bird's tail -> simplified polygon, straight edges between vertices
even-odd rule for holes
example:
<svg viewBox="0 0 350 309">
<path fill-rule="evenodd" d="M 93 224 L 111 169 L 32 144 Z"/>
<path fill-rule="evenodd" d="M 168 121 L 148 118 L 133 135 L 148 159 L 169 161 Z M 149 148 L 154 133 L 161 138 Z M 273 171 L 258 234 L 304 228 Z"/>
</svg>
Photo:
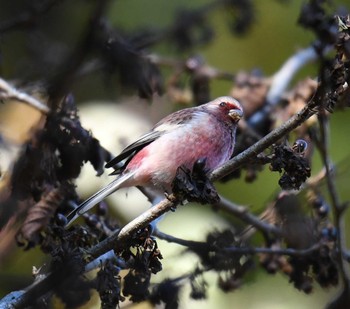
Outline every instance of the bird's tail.
<svg viewBox="0 0 350 309">
<path fill-rule="evenodd" d="M 129 180 L 133 175 L 133 173 L 129 173 L 117 178 L 111 182 L 106 186 L 94 194 L 82 203 L 70 213 L 68 214 L 67 219 L 68 220 L 66 226 L 68 226 L 80 216 L 85 213 L 89 210 L 94 206 L 103 200 L 108 196 L 116 191 L 121 188 L 125 181 Z"/>
</svg>

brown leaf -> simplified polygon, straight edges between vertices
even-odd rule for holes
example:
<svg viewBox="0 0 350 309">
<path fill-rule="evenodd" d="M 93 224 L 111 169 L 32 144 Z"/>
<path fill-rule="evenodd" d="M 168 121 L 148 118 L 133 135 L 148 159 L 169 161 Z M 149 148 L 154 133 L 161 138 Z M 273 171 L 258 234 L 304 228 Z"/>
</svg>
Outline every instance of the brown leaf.
<svg viewBox="0 0 350 309">
<path fill-rule="evenodd" d="M 46 189 L 39 202 L 29 209 L 27 216 L 19 232 L 16 237 L 17 242 L 21 245 L 24 245 L 26 241 L 28 243 L 26 247 L 27 249 L 34 245 L 38 244 L 41 240 L 41 231 L 46 227 L 56 210 L 63 198 L 63 196 L 59 188 L 51 188 Z"/>
<path fill-rule="evenodd" d="M 266 96 L 269 89 L 271 83 L 270 79 L 253 73 L 243 72 L 239 72 L 235 79 L 235 86 L 231 90 L 230 94 L 237 99 L 243 104 L 244 108 L 245 117 L 248 118 L 258 110 L 265 104 L 266 100 Z"/>
<path fill-rule="evenodd" d="M 290 91 L 283 96 L 283 98 L 288 105 L 281 108 L 277 108 L 274 114 L 274 121 L 275 119 L 274 127 L 278 127 L 289 119 L 295 114 L 305 107 L 315 94 L 318 86 L 318 82 L 310 78 L 304 80 L 297 83 L 295 87 Z M 306 139 L 307 132 L 310 127 L 314 125 L 317 121 L 317 117 L 313 116 L 306 121 L 294 131 L 297 132 L 298 138 L 302 138 Z"/>
</svg>

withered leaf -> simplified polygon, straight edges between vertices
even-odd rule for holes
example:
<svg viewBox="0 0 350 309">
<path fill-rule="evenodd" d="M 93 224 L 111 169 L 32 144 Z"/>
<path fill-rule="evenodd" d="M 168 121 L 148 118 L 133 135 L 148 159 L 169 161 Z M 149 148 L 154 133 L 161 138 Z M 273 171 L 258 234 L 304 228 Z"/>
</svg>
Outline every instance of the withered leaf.
<svg viewBox="0 0 350 309">
<path fill-rule="evenodd" d="M 37 244 L 41 241 L 41 232 L 47 225 L 58 207 L 63 199 L 63 196 L 59 188 L 48 188 L 43 194 L 39 202 L 34 205 L 29 210 L 25 220 L 19 232 L 16 237 L 17 242 L 21 245 L 27 244 L 26 248 L 28 249 L 33 246 Z"/>
</svg>

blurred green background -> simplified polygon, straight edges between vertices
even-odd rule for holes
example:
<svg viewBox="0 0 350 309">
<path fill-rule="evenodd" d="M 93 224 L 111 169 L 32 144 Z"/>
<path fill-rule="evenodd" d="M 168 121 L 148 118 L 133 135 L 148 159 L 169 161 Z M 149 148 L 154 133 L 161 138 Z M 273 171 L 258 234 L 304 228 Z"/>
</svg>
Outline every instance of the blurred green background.
<svg viewBox="0 0 350 309">
<path fill-rule="evenodd" d="M 273 75 L 289 57 L 299 49 L 307 47 L 314 39 L 313 34 L 297 25 L 300 8 L 305 1 L 253 1 L 256 21 L 246 35 L 237 37 L 232 35 L 227 26 L 228 11 L 221 10 L 209 15 L 208 22 L 214 26 L 215 38 L 211 43 L 186 53 L 180 53 L 172 46 L 161 44 L 149 50 L 150 52 L 183 59 L 192 54 L 201 54 L 211 66 L 233 73 L 243 70 L 259 69 L 267 76 Z M 43 67 L 31 67 L 29 62 L 32 49 L 33 36 L 40 45 L 42 35 L 50 38 L 65 55 L 81 34 L 88 20 L 93 1 L 64 1 L 43 18 L 39 27 L 41 31 L 33 31 L 30 38 L 26 32 L 18 31 L 2 34 L 0 44 L 1 60 L 0 65 L 2 77 L 9 80 L 34 79 L 39 78 L 42 71 L 48 74 L 54 74 L 53 68 L 45 67 L 43 58 Z M 256 271 L 239 290 L 225 294 L 215 287 L 217 277 L 209 273 L 206 277 L 210 287 L 207 300 L 199 301 L 189 300 L 189 290 L 185 289 L 181 295 L 181 308 L 321 308 L 334 296 L 336 289 L 322 290 L 315 285 L 315 290 L 310 296 L 295 290 L 286 277 L 279 275 L 268 275 L 263 271 Z M 161 0 L 129 0 L 127 1 L 112 1 L 108 13 L 108 17 L 112 23 L 125 31 L 138 30 L 144 27 L 167 27 L 174 21 L 175 15 L 179 9 L 198 7 L 210 1 L 188 0 L 167 1 Z M 209 207 L 193 205 L 179 208 L 176 212 L 166 216 L 160 224 L 160 230 L 186 239 L 203 240 L 213 228 L 223 229 L 228 226 L 232 218 L 224 216 L 220 213 L 213 213 Z M 236 203 L 249 206 L 255 212 L 263 209 L 267 200 L 278 190 L 278 175 L 265 169 L 254 183 L 248 184 L 241 180 L 234 180 L 224 185 L 219 183 L 217 187 L 222 194 Z M 30 275 L 32 266 L 39 267 L 45 263 L 45 259 L 37 248 L 26 252 L 14 247 L 12 252 L 7 258 L 0 261 L 0 297 L 13 290 L 26 287 L 32 280 Z M 335 112 L 331 119 L 331 154 L 334 162 L 340 162 L 339 185 L 342 200 L 350 200 L 348 185 L 350 174 L 349 160 L 350 148 L 348 135 L 350 114 L 348 110 Z M 117 85 L 105 85 L 102 74 L 97 73 L 78 80 L 74 85 L 72 91 L 83 112 L 85 105 L 93 105 L 96 110 L 103 107 L 97 102 L 108 101 L 121 101 L 125 99 Z M 196 267 L 196 257 L 190 254 L 183 254 L 177 245 L 159 241 L 159 246 L 164 257 L 163 264 L 164 270 L 152 279 L 158 283 L 165 277 L 171 277 Z M 0 21 L 14 17 L 23 6 L 23 1 L 0 2 Z M 232 85 L 226 81 L 213 81 L 211 91 L 212 97 L 228 94 Z M 307 76 L 315 77 L 318 69 L 317 63 L 308 65 L 295 77 L 295 81 Z M 164 109 L 160 112 L 144 103 L 140 103 L 151 120 L 159 119 Z M 342 6 L 350 8 L 348 1 L 333 1 L 333 6 L 329 6 L 329 11 Z M 320 160 L 316 153 L 313 163 L 313 173 L 317 173 L 321 167 Z M 56 55 L 49 46 L 44 45 L 40 47 L 47 50 L 47 58 L 55 59 Z M 7 122 L 0 114 L 0 130 L 6 131 Z M 0 111 L 3 116 L 11 106 L 7 103 L 2 106 Z M 86 307 L 99 306 L 95 298 Z M 170 73 L 164 69 L 165 77 Z"/>
</svg>

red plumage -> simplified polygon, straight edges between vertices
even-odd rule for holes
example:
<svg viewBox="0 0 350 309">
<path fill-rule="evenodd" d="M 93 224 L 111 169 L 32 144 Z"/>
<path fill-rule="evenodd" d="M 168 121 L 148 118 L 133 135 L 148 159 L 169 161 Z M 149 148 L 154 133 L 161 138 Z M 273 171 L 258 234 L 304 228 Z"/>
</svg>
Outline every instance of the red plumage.
<svg viewBox="0 0 350 309">
<path fill-rule="evenodd" d="M 170 192 L 173 179 L 179 166 L 185 166 L 190 169 L 199 158 L 206 158 L 206 170 L 211 171 L 228 160 L 232 154 L 235 142 L 235 135 L 238 121 L 243 115 L 243 110 L 239 102 L 233 98 L 227 96 L 218 98 L 206 104 L 178 111 L 167 116 L 157 123 L 151 131 L 141 137 L 134 143 L 125 148 L 119 155 L 106 164 L 106 167 L 114 167 L 113 175 L 118 175 L 116 179 L 77 207 L 68 217 L 69 223 L 101 201 L 106 197 L 120 188 L 134 186 L 146 186 L 158 188 Z"/>
</svg>

